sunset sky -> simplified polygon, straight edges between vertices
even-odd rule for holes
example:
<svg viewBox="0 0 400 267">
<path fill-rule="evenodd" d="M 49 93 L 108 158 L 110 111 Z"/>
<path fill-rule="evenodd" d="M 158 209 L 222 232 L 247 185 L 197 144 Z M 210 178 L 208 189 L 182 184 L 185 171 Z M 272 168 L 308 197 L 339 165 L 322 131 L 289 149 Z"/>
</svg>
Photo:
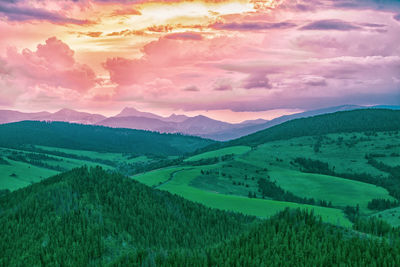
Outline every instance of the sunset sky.
<svg viewBox="0 0 400 267">
<path fill-rule="evenodd" d="M 55 111 L 65 107 L 85 111 L 112 115 L 127 106 L 164 115 L 183 113 L 190 115 L 202 114 L 218 119 L 234 122 L 261 117 L 268 118 L 300 111 L 344 104 L 372 105 L 377 104 L 400 105 L 400 1 L 370 0 L 202 0 L 187 1 L 175 0 L 133 0 L 0 0 L 0 108 L 27 111 Z"/>
</svg>

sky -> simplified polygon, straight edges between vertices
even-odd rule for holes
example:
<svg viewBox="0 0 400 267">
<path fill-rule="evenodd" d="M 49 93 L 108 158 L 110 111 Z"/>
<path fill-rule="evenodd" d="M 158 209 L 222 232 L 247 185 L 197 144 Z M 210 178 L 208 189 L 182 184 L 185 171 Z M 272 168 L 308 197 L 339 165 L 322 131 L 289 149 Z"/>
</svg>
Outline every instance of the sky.
<svg viewBox="0 0 400 267">
<path fill-rule="evenodd" d="M 232 122 L 258 118 L 270 119 L 278 116 L 302 111 L 346 104 L 369 105 L 400 105 L 400 1 L 370 0 L 131 0 L 0 0 L 0 108 L 27 111 L 54 111 L 64 108 L 114 115 L 126 106 L 163 115 L 174 113 L 192 115 L 203 114 L 214 118 Z"/>
</svg>

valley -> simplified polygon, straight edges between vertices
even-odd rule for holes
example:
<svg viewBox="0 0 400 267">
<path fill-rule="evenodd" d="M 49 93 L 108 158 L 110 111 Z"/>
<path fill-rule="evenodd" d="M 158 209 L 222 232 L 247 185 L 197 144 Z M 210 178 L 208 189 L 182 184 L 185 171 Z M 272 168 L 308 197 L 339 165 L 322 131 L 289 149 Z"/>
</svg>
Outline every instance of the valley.
<svg viewBox="0 0 400 267">
<path fill-rule="evenodd" d="M 356 123 L 356 130 L 341 131 L 347 127 L 344 118 L 355 114 L 351 112 L 329 115 L 292 121 L 268 129 L 263 135 L 265 142 L 251 135 L 228 143 L 216 143 L 208 140 L 176 135 L 164 135 L 165 145 L 161 150 L 156 146 L 163 146 L 162 138 L 156 143 L 149 141 L 146 145 L 134 146 L 136 140 L 145 140 L 141 136 L 155 133 L 141 132 L 120 132 L 128 130 L 111 129 L 94 126 L 82 126 L 63 124 L 46 125 L 36 124 L 37 128 L 30 132 L 41 134 L 28 136 L 21 133 L 15 142 L 2 142 L 0 149 L 0 200 L 8 202 L 7 207 L 13 207 L 10 198 L 22 198 L 32 190 L 52 190 L 46 185 L 51 181 L 58 184 L 63 179 L 67 183 L 76 176 L 91 177 L 96 185 L 98 175 L 112 180 L 115 172 L 121 173 L 120 179 L 129 184 L 133 183 L 152 195 L 166 194 L 220 214 L 233 214 L 251 222 L 234 235 L 247 239 L 247 231 L 259 227 L 261 221 L 272 224 L 277 220 L 291 220 L 287 209 L 304 212 L 295 216 L 315 216 L 315 224 L 322 228 L 329 227 L 354 238 L 359 235 L 388 236 L 394 236 L 400 225 L 399 203 L 400 131 L 393 129 L 394 125 L 382 120 L 374 126 L 379 130 L 360 131 Z M 120 266 L 133 261 L 143 262 L 149 243 L 143 243 L 139 247 L 146 250 L 132 250 L 136 232 L 129 232 L 124 238 L 103 223 L 90 222 L 87 226 L 102 229 L 101 245 L 93 253 L 104 256 L 97 259 L 104 264 L 113 262 L 114 266 Z M 186 245 L 171 247 L 166 243 L 160 247 L 176 252 L 176 261 L 203 261 L 203 252 L 187 249 Z M 328 122 L 332 119 L 343 121 L 326 133 L 319 132 L 315 135 L 302 135 L 303 128 L 323 119 Z M 47 138 L 58 131 L 71 132 L 80 126 L 81 139 L 69 143 L 62 134 L 57 137 Z M 120 136 L 132 144 L 124 146 L 120 139 L 111 150 L 109 144 L 95 146 L 94 140 L 106 140 L 114 136 Z M 99 192 L 95 192 L 88 202 L 81 202 L 82 207 L 99 207 L 109 204 L 97 200 Z M 69 189 L 68 193 L 46 201 L 72 201 L 75 190 Z M 12 129 L 27 126 L 22 123 L 13 125 L 0 133 L 10 141 Z M 223 250 L 225 246 L 204 236 L 207 245 L 216 244 L 215 251 Z M 93 212 L 105 217 L 105 208 L 94 208 Z M 4 205 L 0 213 L 0 219 L 10 213 Z M 155 261 L 160 260 L 158 248 L 153 247 Z M 86 139 L 84 132 L 100 134 Z M 373 111 L 374 116 L 383 116 L 383 110 Z M 400 114 L 388 110 L 389 119 Z M 275 135 L 286 129 L 292 129 L 284 135 Z M 106 251 L 113 251 L 118 248 L 119 253 L 111 255 Z M 60 187 L 54 194 L 64 194 Z M 92 149 L 76 149 L 77 145 Z M 84 201 L 79 192 L 77 201 Z M 114 237 L 103 236 L 105 232 Z M 135 149 L 128 152 L 129 146 Z M 171 237 L 170 242 L 177 242 Z M 366 109 L 365 114 L 372 113 Z M 132 229 L 138 228 L 131 224 Z M 67 214 L 73 211 L 68 209 Z"/>
</svg>

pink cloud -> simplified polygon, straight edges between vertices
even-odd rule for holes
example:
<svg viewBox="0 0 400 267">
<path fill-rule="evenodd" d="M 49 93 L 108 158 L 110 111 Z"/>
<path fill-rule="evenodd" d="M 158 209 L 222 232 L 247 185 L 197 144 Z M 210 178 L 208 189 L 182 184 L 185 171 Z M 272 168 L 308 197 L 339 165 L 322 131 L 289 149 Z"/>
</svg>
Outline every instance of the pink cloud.
<svg viewBox="0 0 400 267">
<path fill-rule="evenodd" d="M 187 88 L 186 86 L 183 90 L 183 91 L 192 92 L 196 92 L 201 90 L 197 87 L 195 86 L 189 86 Z"/>
<path fill-rule="evenodd" d="M 25 22 L 26 21 L 46 21 L 57 24 L 76 24 L 80 25 L 89 23 L 89 20 L 84 20 L 73 18 L 67 16 L 62 12 L 53 10 L 49 10 L 43 7 L 32 7 L 32 3 L 25 1 L 0 1 L 0 17 L 5 17 L 9 21 Z"/>
<path fill-rule="evenodd" d="M 200 33 L 190 32 L 184 32 L 180 33 L 176 33 L 168 34 L 164 37 L 170 39 L 188 40 L 202 40 L 203 38 L 201 34 Z"/>
<path fill-rule="evenodd" d="M 246 89 L 253 89 L 257 88 L 266 89 L 271 89 L 272 87 L 266 74 L 267 73 L 261 72 L 257 73 L 253 73 L 248 76 L 243 82 L 243 87 Z"/>
<path fill-rule="evenodd" d="M 202 79 L 204 71 L 208 72 L 212 72 L 212 66 L 202 66 L 202 64 L 213 62 L 217 62 L 226 58 L 238 58 L 245 54 L 236 52 L 240 49 L 240 43 L 235 38 L 219 37 L 211 39 L 196 40 L 188 39 L 183 40 L 175 38 L 170 38 L 167 36 L 147 44 L 142 48 L 143 56 L 137 59 L 128 59 L 119 57 L 115 58 L 109 58 L 102 66 L 109 72 L 111 81 L 117 84 L 124 86 L 143 83 L 157 78 L 164 78 L 173 79 L 177 85 L 185 81 Z M 185 73 L 196 73 L 196 75 L 189 75 L 183 77 Z"/>
<path fill-rule="evenodd" d="M 238 111 L 289 108 L 309 109 L 326 105 L 355 104 L 396 101 L 399 81 L 400 29 L 397 9 L 373 9 L 372 1 L 326 0 L 274 1 L 282 3 L 275 8 L 225 15 L 213 13 L 208 17 L 188 21 L 187 16 L 164 20 L 146 20 L 152 9 L 141 8 L 142 1 L 136 6 L 132 1 L 84 0 L 80 1 L 18 0 L 11 2 L 20 8 L 12 12 L 0 22 L 0 32 L 4 33 L 4 41 L 0 46 L 0 88 L 1 104 L 14 103 L 35 103 L 45 106 L 68 101 L 87 107 L 104 105 L 116 107 L 137 103 L 149 107 L 191 110 L 202 109 L 229 109 Z M 71 25 L 66 21 L 70 18 L 80 18 L 93 17 L 98 25 Z M 52 38 L 34 48 L 38 41 L 54 35 L 60 39 Z M 2 52 L 6 44 L 11 44 L 17 48 Z M 70 41 L 76 52 L 59 39 Z M 77 34 L 94 37 L 90 38 L 76 38 Z M 55 17 L 46 12 L 60 15 Z M 95 76 L 102 77 L 101 82 Z"/>
<path fill-rule="evenodd" d="M 9 48 L 6 57 L 4 58 L 5 66 L 4 68 L 8 70 L 8 79 L 12 79 L 15 83 L 26 89 L 38 87 L 49 88 L 54 88 L 51 90 L 56 90 L 60 87 L 79 92 L 85 92 L 96 85 L 96 76 L 93 70 L 86 65 L 76 62 L 74 58 L 74 51 L 69 48 L 66 44 L 54 37 L 47 39 L 45 44 L 39 44 L 36 51 L 25 49 L 19 52 L 14 48 Z"/>
</svg>

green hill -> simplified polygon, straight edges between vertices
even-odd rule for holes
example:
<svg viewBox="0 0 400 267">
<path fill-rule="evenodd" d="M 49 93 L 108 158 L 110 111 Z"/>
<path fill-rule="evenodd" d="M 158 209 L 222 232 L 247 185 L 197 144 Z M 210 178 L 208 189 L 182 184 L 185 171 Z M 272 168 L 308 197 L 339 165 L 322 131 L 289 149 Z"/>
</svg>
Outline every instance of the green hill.
<svg viewBox="0 0 400 267">
<path fill-rule="evenodd" d="M 203 153 L 193 154 L 178 165 L 133 176 L 138 181 L 182 196 L 190 200 L 199 202 L 210 207 L 235 211 L 266 218 L 287 207 L 300 207 L 304 209 L 313 209 L 315 214 L 322 216 L 323 220 L 337 225 L 350 227 L 359 218 L 378 217 L 397 227 L 398 215 L 379 213 L 383 210 L 399 207 L 400 203 L 400 111 L 377 109 L 366 109 L 324 115 L 291 121 L 228 143 L 219 143 L 206 148 Z M 389 217 L 396 216 L 395 221 Z"/>
<path fill-rule="evenodd" d="M 345 111 L 292 120 L 264 130 L 224 143 L 212 145 L 204 150 L 209 151 L 221 147 L 244 145 L 253 146 L 263 144 L 270 141 L 285 140 L 298 137 L 322 135 L 334 133 L 365 132 L 363 131 L 396 131 L 400 130 L 400 110 L 376 109 L 361 109 L 359 110 Z"/>
<path fill-rule="evenodd" d="M 153 132 L 139 130 L 110 128 L 106 127 L 85 125 L 62 122 L 52 122 L 25 121 L 21 122 L 0 125 L 0 147 L 18 148 L 18 147 L 29 144 L 70 149 L 98 151 L 100 152 L 131 153 L 139 155 L 149 154 L 158 155 L 181 155 L 204 147 L 213 143 L 213 141 L 196 137 L 179 135 L 180 134 L 161 134 Z"/>
<path fill-rule="evenodd" d="M 318 217 L 306 211 L 286 210 L 264 221 L 251 217 L 207 208 L 166 192 L 153 189 L 118 174 L 105 171 L 99 167 L 91 168 L 82 167 L 47 179 L 11 193 L 4 192 L 0 193 L 0 227 L 2 231 L 0 237 L 0 266 L 266 266 L 329 266 L 337 264 L 345 264 L 352 266 L 379 265 L 384 262 L 389 266 L 398 266 L 400 262 L 400 243 L 398 230 L 388 228 L 378 221 L 357 223 L 360 232 L 373 233 L 381 238 L 374 237 L 351 230 L 326 224 Z"/>
<path fill-rule="evenodd" d="M 204 251 L 197 251 L 190 253 L 156 254 L 146 251 L 133 252 L 120 258 L 112 266 L 142 266 L 147 263 L 150 256 L 155 266 L 291 266 L 400 266 L 400 240 L 395 238 L 389 241 L 361 236 L 354 232 L 347 232 L 340 229 L 323 223 L 315 216 L 306 212 L 291 210 L 286 210 L 258 225 L 251 230 L 235 238 L 229 242 L 225 242 L 216 247 L 208 248 Z"/>
<path fill-rule="evenodd" d="M 247 229 L 256 219 L 251 217 L 214 210 L 207 208 L 166 192 L 155 190 L 118 174 L 107 172 L 98 167 L 89 169 L 82 167 L 50 178 L 22 189 L 0 196 L 0 266 L 99 266 L 107 263 L 125 253 L 146 249 L 152 249 L 165 252 L 181 248 L 197 249 L 229 239 Z"/>
</svg>

